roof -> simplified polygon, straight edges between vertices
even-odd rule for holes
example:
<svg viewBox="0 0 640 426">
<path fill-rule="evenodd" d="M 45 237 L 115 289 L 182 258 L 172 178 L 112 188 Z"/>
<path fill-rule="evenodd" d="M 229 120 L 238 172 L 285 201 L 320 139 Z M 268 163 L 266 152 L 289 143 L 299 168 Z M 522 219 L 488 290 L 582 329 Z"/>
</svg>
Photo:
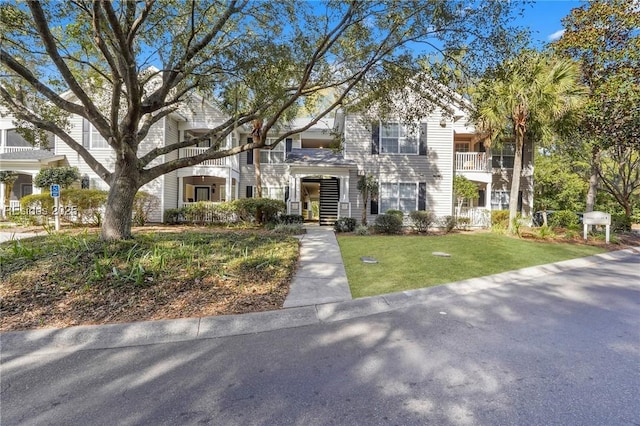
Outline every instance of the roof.
<svg viewBox="0 0 640 426">
<path fill-rule="evenodd" d="M 53 151 L 37 149 L 38 150 L 26 150 L 14 152 L 4 153 L 0 154 L 0 160 L 6 161 L 7 160 L 21 161 L 30 160 L 35 160 L 39 161 L 48 160 L 53 160 L 57 157 L 62 157 L 56 155 Z"/>
<path fill-rule="evenodd" d="M 337 153 L 330 149 L 314 149 L 305 148 L 301 149 L 292 149 L 292 151 L 288 153 L 285 163 L 289 164 L 306 165 L 337 166 L 355 166 L 357 165 L 355 161 L 345 159 L 341 153 Z"/>
</svg>

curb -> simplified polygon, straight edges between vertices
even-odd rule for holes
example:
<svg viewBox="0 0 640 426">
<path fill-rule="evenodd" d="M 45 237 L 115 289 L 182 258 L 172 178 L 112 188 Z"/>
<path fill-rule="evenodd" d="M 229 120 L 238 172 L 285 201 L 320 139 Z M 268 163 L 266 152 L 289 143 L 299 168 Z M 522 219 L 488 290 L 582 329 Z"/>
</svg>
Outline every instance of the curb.
<svg viewBox="0 0 640 426">
<path fill-rule="evenodd" d="M 3 359 L 20 355 L 36 355 L 99 349 L 117 348 L 226 337 L 271 331 L 339 321 L 378 314 L 429 302 L 437 302 L 459 295 L 469 294 L 515 282 L 520 282 L 573 269 L 587 267 L 640 254 L 640 246 L 628 249 L 517 270 L 425 288 L 339 302 L 236 315 L 151 321 L 90 326 L 77 326 L 60 329 L 46 329 L 0 333 L 0 354 Z"/>
</svg>

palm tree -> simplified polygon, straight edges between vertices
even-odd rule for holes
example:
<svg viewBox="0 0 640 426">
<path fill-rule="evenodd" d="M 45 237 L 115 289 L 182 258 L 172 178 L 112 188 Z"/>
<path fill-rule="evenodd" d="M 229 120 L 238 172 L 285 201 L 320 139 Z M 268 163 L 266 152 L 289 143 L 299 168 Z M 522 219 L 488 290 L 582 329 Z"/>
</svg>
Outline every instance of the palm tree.
<svg viewBox="0 0 640 426">
<path fill-rule="evenodd" d="M 502 64 L 497 68 L 488 72 L 479 85 L 475 93 L 474 103 L 476 107 L 474 121 L 479 132 L 485 140 L 485 146 L 490 147 L 492 142 L 512 138 L 515 143 L 515 152 L 509 204 L 509 231 L 513 232 L 522 170 L 522 157 L 524 141 L 535 134 L 537 138 L 547 139 L 553 136 L 560 124 L 567 125 L 566 117 L 568 113 L 574 111 L 581 105 L 587 90 L 580 82 L 580 71 L 577 65 L 569 60 L 556 58 L 540 52 L 532 51 L 524 51 L 515 59 Z"/>
</svg>

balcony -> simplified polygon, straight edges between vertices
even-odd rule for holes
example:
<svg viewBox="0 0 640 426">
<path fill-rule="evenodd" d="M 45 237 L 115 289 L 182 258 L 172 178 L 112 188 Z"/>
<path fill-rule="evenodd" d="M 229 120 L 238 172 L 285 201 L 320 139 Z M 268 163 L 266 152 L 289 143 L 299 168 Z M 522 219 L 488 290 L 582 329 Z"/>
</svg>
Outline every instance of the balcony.
<svg viewBox="0 0 640 426">
<path fill-rule="evenodd" d="M 210 148 L 202 147 L 190 147 L 188 148 L 183 148 L 179 150 L 179 158 L 193 157 L 200 154 L 204 152 Z M 227 158 L 219 158 L 217 159 L 206 160 L 199 164 L 201 166 L 227 166 L 228 164 Z"/>
<path fill-rule="evenodd" d="M 41 149 L 39 147 L 27 146 L 0 146 L 0 154 L 5 153 L 12 153 L 17 152 L 32 151 Z"/>
<path fill-rule="evenodd" d="M 491 159 L 485 152 L 456 152 L 456 171 L 461 172 L 478 172 L 491 173 Z"/>
</svg>

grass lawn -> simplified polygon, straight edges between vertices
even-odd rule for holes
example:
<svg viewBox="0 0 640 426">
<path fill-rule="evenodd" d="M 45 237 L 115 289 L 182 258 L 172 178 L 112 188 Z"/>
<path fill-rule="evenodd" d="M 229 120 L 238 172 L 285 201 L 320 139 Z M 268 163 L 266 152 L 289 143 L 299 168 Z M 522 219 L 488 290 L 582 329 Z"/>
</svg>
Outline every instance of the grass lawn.
<svg viewBox="0 0 640 426">
<path fill-rule="evenodd" d="M 362 297 L 432 286 L 445 283 L 569 259 L 582 257 L 605 252 L 604 248 L 579 244 L 542 242 L 518 239 L 489 232 L 485 233 L 437 235 L 429 236 L 369 236 L 337 235 L 353 297 Z M 374 264 L 365 264 L 360 259 L 363 255 L 375 258 L 380 263 Z M 452 257 L 438 257 L 431 254 L 436 251 L 448 253 Z"/>
<path fill-rule="evenodd" d="M 298 257 L 298 239 L 265 231 L 219 230 L 191 227 L 184 229 L 170 228 L 160 231 L 147 228 L 135 232 L 132 240 L 109 243 L 100 240 L 96 232 L 64 233 L 0 243 L 0 331 L 93 324 L 251 312 L 278 309 L 282 307 Z"/>
</svg>

